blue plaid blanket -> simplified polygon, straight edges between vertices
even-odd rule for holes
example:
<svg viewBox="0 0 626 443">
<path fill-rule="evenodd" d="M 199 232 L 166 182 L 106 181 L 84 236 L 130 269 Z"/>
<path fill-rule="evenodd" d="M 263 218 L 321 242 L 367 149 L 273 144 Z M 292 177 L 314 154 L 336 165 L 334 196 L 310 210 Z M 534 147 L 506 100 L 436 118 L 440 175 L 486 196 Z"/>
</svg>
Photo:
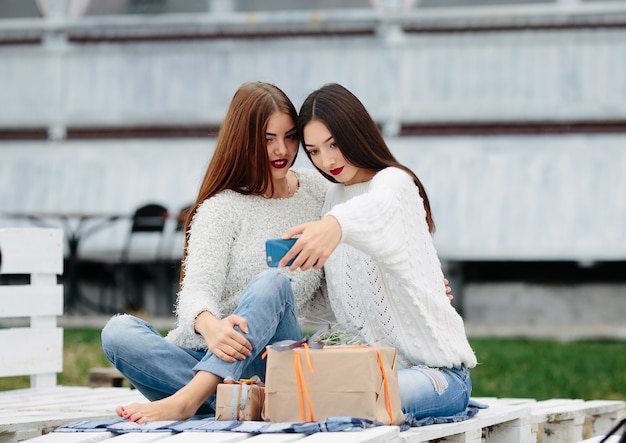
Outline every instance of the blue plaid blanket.
<svg viewBox="0 0 626 443">
<path fill-rule="evenodd" d="M 352 417 L 330 417 L 323 421 L 300 423 L 274 423 L 259 421 L 216 421 L 213 416 L 196 416 L 188 420 L 182 421 L 159 421 L 139 424 L 119 418 L 107 420 L 86 420 L 76 421 L 59 427 L 53 432 L 97 432 L 107 431 L 120 434 L 135 432 L 160 432 L 179 433 L 185 431 L 201 431 L 206 432 L 225 431 L 240 432 L 253 434 L 270 433 L 290 433 L 311 434 L 321 432 L 359 431 L 384 424 L 370 420 Z M 487 408 L 487 405 L 471 400 L 465 411 L 451 416 L 441 417 L 427 417 L 417 419 L 410 414 L 405 414 L 405 423 L 400 427 L 402 431 L 414 426 L 421 426 L 464 421 L 476 415 L 480 409 Z"/>
</svg>

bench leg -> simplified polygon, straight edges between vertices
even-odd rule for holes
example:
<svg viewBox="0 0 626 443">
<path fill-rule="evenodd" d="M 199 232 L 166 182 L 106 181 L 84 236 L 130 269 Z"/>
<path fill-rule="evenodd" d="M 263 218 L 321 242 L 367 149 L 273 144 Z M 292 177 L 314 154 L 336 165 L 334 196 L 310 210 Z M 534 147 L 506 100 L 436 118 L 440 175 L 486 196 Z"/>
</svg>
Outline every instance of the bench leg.
<svg viewBox="0 0 626 443">
<path fill-rule="evenodd" d="M 474 430 L 468 431 L 464 433 L 450 436 L 444 438 L 445 443 L 482 443 L 482 429 L 476 429 Z"/>
<path fill-rule="evenodd" d="M 528 417 L 522 418 L 506 422 L 483 429 L 483 438 L 485 443 L 508 443 L 512 442 L 529 443 L 535 443 L 532 433 L 531 424 Z"/>
<path fill-rule="evenodd" d="M 592 436 L 604 435 L 615 426 L 622 417 L 621 411 L 614 411 L 616 412 L 595 415 L 595 414 L 590 417 L 590 424 L 591 428 Z"/>
<path fill-rule="evenodd" d="M 544 423 L 543 428 L 543 436 L 542 443 L 559 443 L 576 442 L 582 440 L 583 428 L 585 419 L 583 415 L 570 420 L 566 420 Z"/>
</svg>

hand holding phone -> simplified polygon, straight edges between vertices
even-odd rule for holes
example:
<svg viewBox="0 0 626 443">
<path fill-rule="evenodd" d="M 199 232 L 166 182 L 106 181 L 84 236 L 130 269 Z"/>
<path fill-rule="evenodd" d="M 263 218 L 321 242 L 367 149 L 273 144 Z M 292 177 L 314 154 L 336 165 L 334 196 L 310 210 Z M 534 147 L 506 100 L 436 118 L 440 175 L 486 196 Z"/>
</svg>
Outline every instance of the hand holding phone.
<svg viewBox="0 0 626 443">
<path fill-rule="evenodd" d="M 270 239 L 266 240 L 266 259 L 268 266 L 273 267 L 277 267 L 279 262 L 295 243 L 297 240 L 297 238 L 286 239 L 282 239 Z M 287 263 L 287 267 L 291 265 L 295 259 L 295 257 Z"/>
</svg>

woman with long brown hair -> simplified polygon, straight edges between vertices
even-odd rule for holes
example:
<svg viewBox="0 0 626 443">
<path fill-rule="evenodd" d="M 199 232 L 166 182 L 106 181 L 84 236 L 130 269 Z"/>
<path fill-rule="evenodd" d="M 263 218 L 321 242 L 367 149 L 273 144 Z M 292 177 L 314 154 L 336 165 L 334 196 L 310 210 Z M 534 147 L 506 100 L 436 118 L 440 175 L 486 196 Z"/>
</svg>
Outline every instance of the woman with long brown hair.
<svg viewBox="0 0 626 443">
<path fill-rule="evenodd" d="M 433 241 L 434 224 L 424 186 L 411 170 L 397 161 L 387 146 L 377 126 L 357 97 L 341 85 L 329 84 L 313 92 L 305 99 L 299 114 L 298 129 L 302 145 L 315 167 L 332 182 L 325 200 L 322 219 L 294 227 L 286 231 L 284 239 L 299 235 L 299 239 L 281 261 L 281 266 L 296 257 L 289 269 L 319 269 L 324 266 L 330 304 L 339 324 L 352 336 L 369 345 L 395 347 L 398 352 L 398 377 L 403 413 L 417 419 L 434 416 L 449 416 L 463 412 L 468 404 L 471 391 L 470 369 L 476 365 L 476 358 L 466 336 L 462 319 L 445 296 L 442 269 Z"/>
<path fill-rule="evenodd" d="M 130 315 L 114 316 L 102 331 L 103 350 L 110 362 L 152 402 L 119 406 L 116 410 L 120 416 L 139 423 L 160 420 L 178 420 L 213 412 L 212 403 L 217 386 L 225 377 L 248 378 L 254 375 L 264 377 L 264 363 L 260 357 L 266 345 L 278 340 L 302 338 L 298 318 L 306 317 L 315 306 L 326 307 L 325 301 L 315 297 L 322 278 L 322 270 L 305 271 L 267 270 L 264 240 L 279 237 L 291 226 L 318 218 L 328 183 L 312 169 L 290 169 L 295 160 L 298 148 L 295 108 L 284 92 L 272 84 L 256 82 L 243 84 L 234 95 L 219 134 L 214 152 L 185 226 L 186 239 L 182 264 L 180 288 L 176 306 L 177 326 L 164 338 L 147 322 Z"/>
</svg>

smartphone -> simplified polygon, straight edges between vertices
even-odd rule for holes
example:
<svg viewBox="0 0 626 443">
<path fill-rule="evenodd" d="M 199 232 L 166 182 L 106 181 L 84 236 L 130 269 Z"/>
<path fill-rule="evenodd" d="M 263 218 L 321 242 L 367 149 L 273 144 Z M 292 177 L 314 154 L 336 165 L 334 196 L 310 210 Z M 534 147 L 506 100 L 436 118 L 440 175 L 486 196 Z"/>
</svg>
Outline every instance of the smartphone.
<svg viewBox="0 0 626 443">
<path fill-rule="evenodd" d="M 297 240 L 297 238 L 286 239 L 282 239 L 270 239 L 266 240 L 266 257 L 267 265 L 271 267 L 277 267 L 279 262 L 284 256 L 291 248 Z M 288 262 L 286 266 L 290 266 L 293 262 L 295 257 Z"/>
</svg>

